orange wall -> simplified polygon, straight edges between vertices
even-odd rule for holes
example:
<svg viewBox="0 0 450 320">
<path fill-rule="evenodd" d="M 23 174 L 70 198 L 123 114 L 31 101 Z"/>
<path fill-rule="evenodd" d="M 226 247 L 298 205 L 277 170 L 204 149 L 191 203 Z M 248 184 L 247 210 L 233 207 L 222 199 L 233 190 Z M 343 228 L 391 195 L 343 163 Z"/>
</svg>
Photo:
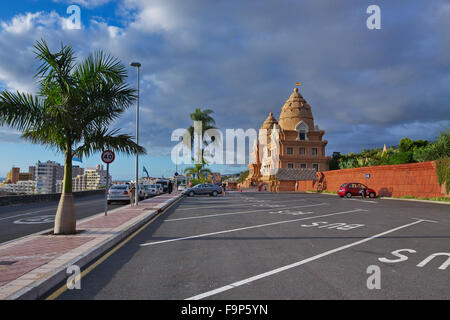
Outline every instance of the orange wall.
<svg viewBox="0 0 450 320">
<path fill-rule="evenodd" d="M 319 173 L 319 178 L 323 173 L 323 185 L 326 190 L 336 192 L 343 183 L 348 182 L 357 182 L 365 184 L 376 191 L 377 195 L 399 197 L 399 196 L 412 195 L 418 197 L 437 197 L 446 196 L 445 187 L 439 185 L 434 161 L 429 162 L 395 165 L 377 166 L 358 168 L 327 171 Z M 305 191 L 317 188 L 317 182 L 307 181 L 299 181 L 299 191 Z M 370 173 L 370 179 L 366 178 L 366 173 Z"/>
</svg>

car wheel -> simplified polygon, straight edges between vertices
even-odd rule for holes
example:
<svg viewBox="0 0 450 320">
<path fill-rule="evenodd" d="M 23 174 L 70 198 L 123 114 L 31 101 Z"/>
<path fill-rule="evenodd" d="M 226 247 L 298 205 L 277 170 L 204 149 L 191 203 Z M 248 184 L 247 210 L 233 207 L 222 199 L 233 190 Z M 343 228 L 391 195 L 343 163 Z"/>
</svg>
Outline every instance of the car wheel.
<svg viewBox="0 0 450 320">
<path fill-rule="evenodd" d="M 189 191 L 189 196 L 192 197 L 196 194 L 192 191 L 190 193 Z"/>
<path fill-rule="evenodd" d="M 371 198 L 375 198 L 375 193 L 371 192 L 370 194 L 369 192 L 369 197 Z"/>
<path fill-rule="evenodd" d="M 218 194 L 218 192 L 217 191 L 213 191 L 212 195 L 215 196 L 219 195 Z"/>
<path fill-rule="evenodd" d="M 351 198 L 352 196 L 353 195 L 349 192 L 347 192 L 346 195 L 347 198 Z"/>
</svg>

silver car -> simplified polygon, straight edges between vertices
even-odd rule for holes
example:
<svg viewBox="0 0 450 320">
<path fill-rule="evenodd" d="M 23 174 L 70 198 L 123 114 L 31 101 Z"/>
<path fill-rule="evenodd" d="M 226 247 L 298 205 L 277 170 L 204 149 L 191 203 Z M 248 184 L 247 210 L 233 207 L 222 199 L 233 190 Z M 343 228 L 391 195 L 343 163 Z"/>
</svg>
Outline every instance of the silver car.
<svg viewBox="0 0 450 320">
<path fill-rule="evenodd" d="M 154 196 L 159 194 L 159 188 L 156 187 L 156 185 L 146 184 L 144 187 L 148 196 Z"/>
<path fill-rule="evenodd" d="M 190 196 L 199 195 L 206 195 L 217 196 L 217 195 L 222 193 L 222 188 L 216 185 L 207 183 L 202 183 L 204 184 L 199 184 L 182 192 L 182 194 Z"/>
<path fill-rule="evenodd" d="M 130 188 L 129 184 L 118 184 L 116 185 L 112 185 L 108 191 L 107 198 L 107 203 L 110 204 L 114 201 L 130 201 L 130 197 L 129 192 L 130 192 Z"/>
</svg>

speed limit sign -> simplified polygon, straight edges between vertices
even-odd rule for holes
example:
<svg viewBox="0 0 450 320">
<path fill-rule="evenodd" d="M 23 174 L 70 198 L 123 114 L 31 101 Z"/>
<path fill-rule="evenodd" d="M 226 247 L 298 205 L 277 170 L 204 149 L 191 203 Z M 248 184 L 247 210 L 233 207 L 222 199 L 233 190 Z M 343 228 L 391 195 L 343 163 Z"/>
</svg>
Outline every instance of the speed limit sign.
<svg viewBox="0 0 450 320">
<path fill-rule="evenodd" d="M 101 156 L 101 158 L 103 162 L 108 164 L 113 162 L 115 158 L 115 155 L 113 151 L 109 150 L 104 150 Z"/>
</svg>

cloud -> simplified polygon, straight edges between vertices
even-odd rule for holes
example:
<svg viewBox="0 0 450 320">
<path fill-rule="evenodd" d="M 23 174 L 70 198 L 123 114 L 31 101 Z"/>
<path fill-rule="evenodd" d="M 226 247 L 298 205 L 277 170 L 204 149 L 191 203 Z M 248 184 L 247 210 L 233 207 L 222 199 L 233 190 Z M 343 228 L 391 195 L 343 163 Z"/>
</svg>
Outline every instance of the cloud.
<svg viewBox="0 0 450 320">
<path fill-rule="evenodd" d="M 197 107 L 213 109 L 218 128 L 259 128 L 271 110 L 277 117 L 296 82 L 301 82 L 300 92 L 310 104 L 316 121 L 326 132 L 325 137 L 329 142 L 326 152 L 358 150 L 380 144 L 394 145 L 404 136 L 429 138 L 437 135 L 441 127 L 448 125 L 450 70 L 450 4 L 444 0 L 432 2 L 381 1 L 382 30 L 366 29 L 367 4 L 352 0 L 339 5 L 332 1 L 226 1 L 124 0 L 117 4 L 116 13 L 123 22 L 120 26 L 83 14 L 83 30 L 68 30 L 63 28 L 64 18 L 53 12 L 25 13 L 1 22 L 0 37 L 0 80 L 7 89 L 36 92 L 32 76 L 36 69 L 31 47 L 37 39 L 44 37 L 56 51 L 61 41 L 73 45 L 80 58 L 95 50 L 102 49 L 121 59 L 127 66 L 130 61 L 141 61 L 141 140 L 148 149 L 160 155 L 168 155 L 174 143 L 169 140 L 172 129 L 190 126 L 189 114 Z M 134 133 L 135 110 L 133 106 L 115 125 L 128 133 Z M 108 1 L 100 1 L 70 1 L 82 5 L 99 6 Z M 136 70 L 129 67 L 130 83 L 136 84 Z"/>
<path fill-rule="evenodd" d="M 77 4 L 87 8 L 91 9 L 102 6 L 112 1 L 110 0 L 53 0 L 53 2 L 61 2 L 66 3 L 71 5 L 73 4 Z"/>
</svg>

